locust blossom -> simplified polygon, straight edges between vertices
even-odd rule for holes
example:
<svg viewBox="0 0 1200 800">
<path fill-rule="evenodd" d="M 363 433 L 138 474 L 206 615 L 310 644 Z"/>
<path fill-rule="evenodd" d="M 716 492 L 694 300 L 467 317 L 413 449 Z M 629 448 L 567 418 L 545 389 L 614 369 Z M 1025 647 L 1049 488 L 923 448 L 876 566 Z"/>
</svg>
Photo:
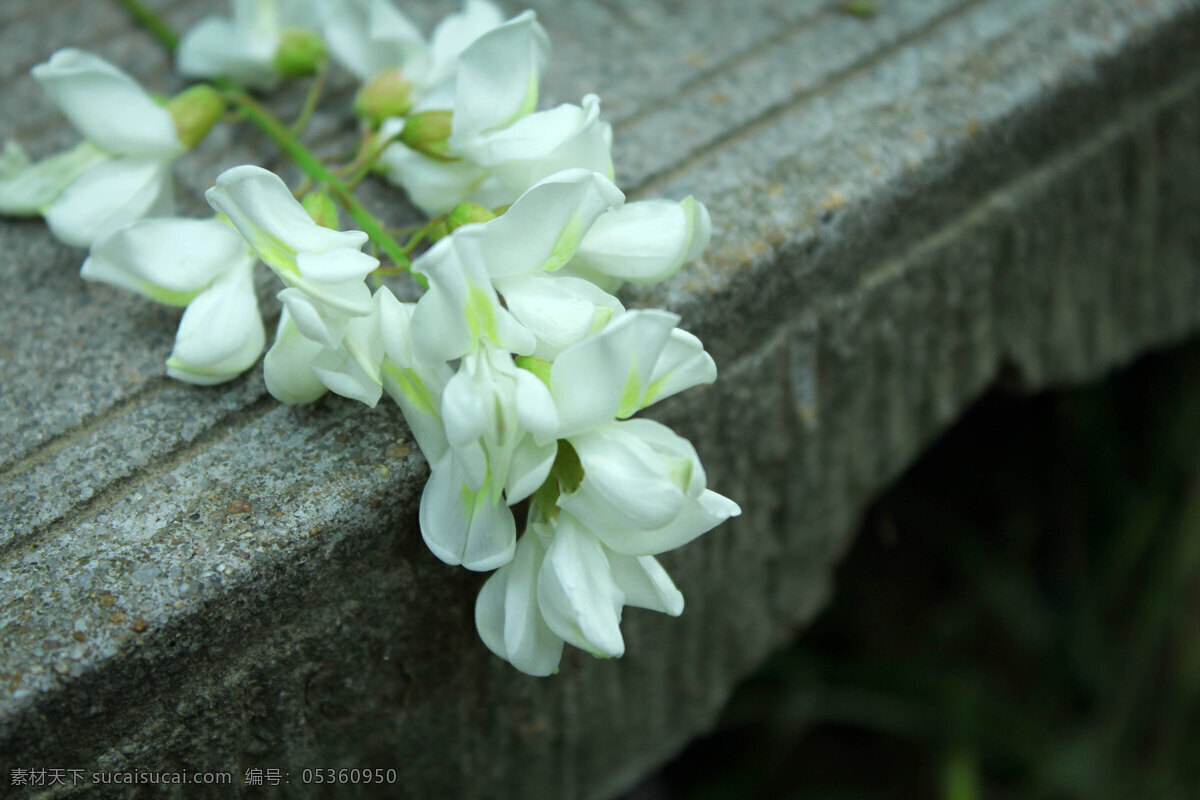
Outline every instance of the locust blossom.
<svg viewBox="0 0 1200 800">
<path fill-rule="evenodd" d="M 570 466 L 557 471 L 557 490 L 546 498 L 535 497 L 535 507 L 512 560 L 491 577 L 477 599 L 476 622 L 484 641 L 494 652 L 530 674 L 549 674 L 555 668 L 564 641 L 601 657 L 618 657 L 625 651 L 619 625 L 624 605 L 634 605 L 674 615 L 682 612 L 683 598 L 654 556 L 689 542 L 740 511 L 735 503 L 707 488 L 705 472 L 691 444 L 657 421 L 626 418 L 660 399 L 716 378 L 715 366 L 697 338 L 675 327 L 679 316 L 660 310 L 637 310 L 615 319 L 600 333 L 563 351 L 542 373 L 545 383 L 523 382 L 522 388 L 545 399 L 518 398 L 518 408 L 539 408 L 540 414 L 520 419 L 537 443 L 559 438 L 559 462 Z"/>
<path fill-rule="evenodd" d="M 283 78 L 311 74 L 325 58 L 324 45 L 316 32 L 314 0 L 231 0 L 232 17 L 209 16 L 201 20 L 180 39 L 176 55 L 177 68 L 184 75 L 197 78 L 224 77 L 248 88 L 269 90 L 277 86 Z"/>
<path fill-rule="evenodd" d="M 253 365 L 264 348 L 265 334 L 254 288 L 253 273 L 256 259 L 236 231 L 220 219 L 151 218 L 136 221 L 95 241 L 81 269 L 81 277 L 132 291 L 166 305 L 186 306 L 167 365 L 169 376 L 191 383 L 209 385 L 231 380 Z"/>
<path fill-rule="evenodd" d="M 609 320 L 624 311 L 622 304 L 609 292 L 625 279 L 646 283 L 662 281 L 700 253 L 707 244 L 711 226 L 705 206 L 689 196 L 681 204 L 661 199 L 625 204 L 621 191 L 603 174 L 578 168 L 556 172 L 522 194 L 504 214 L 484 223 L 462 227 L 454 232 L 461 250 L 474 252 L 514 318 L 537 337 L 534 355 L 545 360 L 602 329 Z"/>
<path fill-rule="evenodd" d="M 430 289 L 410 310 L 390 316 L 391 323 L 405 325 L 403 334 L 389 333 L 388 357 L 397 367 L 388 383 L 403 408 L 417 407 L 420 411 L 414 431 L 441 423 L 441 435 L 416 434 L 430 461 L 432 473 L 420 503 L 421 532 L 429 548 L 444 561 L 476 570 L 493 569 L 511 560 L 516 540 L 515 520 L 508 506 L 529 496 L 542 484 L 554 461 L 556 442 L 535 442 L 518 420 L 553 411 L 539 405 L 549 401 L 549 396 L 522 390 L 522 384 L 538 379 L 515 365 L 512 354 L 529 354 L 534 350 L 535 338 L 502 306 L 471 240 L 452 235 L 440 241 L 413 264 L 413 271 L 426 276 Z M 452 374 L 446 370 L 450 362 L 458 362 Z M 522 408 L 519 397 L 534 405 Z M 424 376 L 413 370 L 423 364 Z"/>
<path fill-rule="evenodd" d="M 197 86 L 161 106 L 128 75 L 98 56 L 74 49 L 62 49 L 31 73 L 85 140 L 74 148 L 33 164 L 16 145 L 7 145 L 0 163 L 0 213 L 16 215 L 42 215 L 55 236 L 69 245 L 88 246 L 98 237 L 143 217 L 171 215 L 174 205 L 171 167 L 173 160 L 204 137 L 222 111 L 222 102 L 212 89 Z"/>
<path fill-rule="evenodd" d="M 226 215 L 255 253 L 286 285 L 278 296 L 284 307 L 274 343 L 263 364 L 268 391 L 285 403 L 312 402 L 327 389 L 374 406 L 383 392 L 380 368 L 384 348 L 379 330 L 380 302 L 365 285 L 365 277 L 379 265 L 378 260 L 360 251 L 368 237 L 361 231 L 337 231 L 317 225 L 276 174 L 250 165 L 232 168 L 221 174 L 205 195 L 212 208 Z"/>
</svg>

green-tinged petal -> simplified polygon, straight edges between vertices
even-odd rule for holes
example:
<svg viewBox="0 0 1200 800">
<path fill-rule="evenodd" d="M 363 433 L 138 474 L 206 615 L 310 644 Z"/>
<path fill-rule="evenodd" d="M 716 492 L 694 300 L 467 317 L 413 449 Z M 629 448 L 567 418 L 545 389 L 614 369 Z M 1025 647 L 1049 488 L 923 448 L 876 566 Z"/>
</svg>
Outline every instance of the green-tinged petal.
<svg viewBox="0 0 1200 800">
<path fill-rule="evenodd" d="M 537 340 L 534 356 L 548 361 L 553 360 L 567 347 L 581 342 L 605 327 L 610 320 L 625 311 L 619 300 L 584 279 L 537 274 L 529 276 L 520 275 L 497 280 L 497 288 L 504 297 L 509 311 L 518 322 L 532 333 Z"/>
<path fill-rule="evenodd" d="M 81 277 L 133 291 L 158 302 L 170 305 L 185 306 L 210 285 L 218 276 L 231 271 L 243 272 L 253 267 L 255 260 L 242 239 L 232 228 L 217 219 L 150 218 L 140 220 L 97 239 L 81 269 Z"/>
<path fill-rule="evenodd" d="M 675 519 L 683 508 L 695 475 L 703 472 L 688 440 L 674 434 L 659 423 L 647 420 L 632 420 L 616 423 L 569 439 L 578 455 L 585 475 L 581 489 L 589 491 L 602 502 L 612 506 L 612 517 L 624 527 L 645 530 L 661 528 Z M 702 476 L 699 490 L 704 486 Z"/>
<path fill-rule="evenodd" d="M 265 333 L 254 290 L 252 262 L 227 272 L 190 304 L 184 314 L 176 336 L 174 348 L 167 362 L 167 375 L 180 380 L 201 385 L 217 384 L 233 379 L 252 366 L 261 354 L 265 343 Z"/>
<path fill-rule="evenodd" d="M 12 215 L 41 215 L 66 188 L 90 169 L 109 159 L 109 156 L 87 142 L 38 162 L 32 164 L 16 142 L 10 141 L 5 144 L 3 159 L 0 163 L 0 213 Z"/>
<path fill-rule="evenodd" d="M 586 169 L 569 169 L 558 173 L 540 182 L 521 195 L 505 213 L 485 225 L 487 272 L 493 279 L 558 269 L 570 261 L 584 236 L 598 219 L 607 216 L 624 201 L 624 194 L 604 176 Z"/>
<path fill-rule="evenodd" d="M 420 502 L 419 518 L 423 538 L 436 557 L 451 565 L 461 564 L 468 569 L 483 571 L 497 568 L 510 561 L 515 549 L 516 531 L 512 514 L 501 498 L 493 499 L 489 490 L 474 491 L 466 484 L 466 477 L 452 450 L 434 465 Z"/>
<path fill-rule="evenodd" d="M 279 177 L 260 167 L 245 165 L 227 170 L 217 178 L 215 186 L 207 190 L 206 197 L 212 208 L 226 215 L 264 262 L 282 276 L 297 273 L 296 257 L 298 253 L 321 253 L 342 248 L 360 249 L 367 240 L 367 234 L 360 231 L 335 231 L 316 225 Z"/>
<path fill-rule="evenodd" d="M 627 312 L 611 322 L 598 334 L 565 350 L 556 358 L 551 371 L 551 390 L 558 410 L 562 427 L 559 436 L 566 437 L 602 426 L 618 416 L 626 416 L 639 409 L 654 368 L 675 324 L 679 321 L 678 315 L 657 309 L 646 309 Z"/>
<path fill-rule="evenodd" d="M 98 238 L 143 217 L 168 216 L 174 211 L 173 186 L 169 162 L 153 159 L 124 157 L 103 162 L 91 168 L 62 192 L 46 211 L 45 217 L 50 230 L 61 241 L 72 246 L 87 247 Z"/>
<path fill-rule="evenodd" d="M 460 138 L 503 127 L 528 114 L 536 107 L 539 82 L 549 50 L 548 38 L 532 11 L 526 11 L 508 22 L 492 29 L 475 39 L 458 57 L 454 125 L 455 135 Z"/>
<path fill-rule="evenodd" d="M 546 624 L 541 612 L 537 597 L 538 576 L 545 556 L 545 547 L 534 532 L 528 530 L 518 542 L 513 560 L 501 568 L 486 582 L 477 599 L 475 610 L 476 625 L 482 639 L 491 651 L 526 674 L 545 677 L 556 671 L 561 657 L 563 642 Z"/>
<path fill-rule="evenodd" d="M 323 349 L 321 345 L 303 336 L 292 321 L 286 306 L 281 315 L 274 343 L 264 358 L 264 377 L 267 389 L 276 399 L 290 405 L 311 403 L 325 394 L 327 389 L 312 370 L 312 363 Z"/>
<path fill-rule="evenodd" d="M 621 609 L 624 603 L 624 595 L 614 580 L 601 543 L 568 514 L 562 513 L 558 518 L 554 536 L 545 556 L 538 582 L 538 602 L 547 625 L 553 632 L 567 642 L 599 657 L 618 657 L 624 654 L 624 644 L 620 629 Z"/>
<path fill-rule="evenodd" d="M 576 266 L 635 283 L 656 283 L 667 279 L 685 263 L 695 258 L 707 244 L 711 229 L 707 211 L 702 204 L 690 197 L 679 203 L 663 200 L 650 200 L 631 203 L 602 215 L 589 230 L 575 254 Z"/>
<path fill-rule="evenodd" d="M 717 369 L 715 363 L 698 338 L 676 327 L 671 333 L 655 365 L 640 407 L 645 407 L 693 386 L 712 383 L 717 379 Z"/>
<path fill-rule="evenodd" d="M 546 480 L 554 462 L 557 452 L 557 441 L 552 441 L 545 444 L 538 444 L 532 436 L 524 436 L 514 449 L 508 470 L 505 494 L 508 504 L 512 505 L 532 495 Z"/>
</svg>

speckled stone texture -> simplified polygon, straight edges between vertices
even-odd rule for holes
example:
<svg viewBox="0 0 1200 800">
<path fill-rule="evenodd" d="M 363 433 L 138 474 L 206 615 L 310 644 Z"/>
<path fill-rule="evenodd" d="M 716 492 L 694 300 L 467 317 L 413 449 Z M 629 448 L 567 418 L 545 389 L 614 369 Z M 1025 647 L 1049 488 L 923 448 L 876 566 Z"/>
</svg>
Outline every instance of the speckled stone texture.
<svg viewBox="0 0 1200 800">
<path fill-rule="evenodd" d="M 337 397 L 297 410 L 273 402 L 256 373 L 214 390 L 175 384 L 162 374 L 179 313 L 76 277 L 83 253 L 55 244 L 38 221 L 0 222 L 0 794 L 32 794 L 7 786 L 12 768 L 233 772 L 238 791 L 306 797 L 606 798 L 627 786 L 709 726 L 733 685 L 829 600 L 834 567 L 865 504 L 1000 375 L 1031 389 L 1087 380 L 1200 328 L 1200 4 L 1188 0 L 897 0 L 867 19 L 841 12 L 839 0 L 544 0 L 535 3 L 556 47 L 545 106 L 598 91 L 615 126 L 618 181 L 635 197 L 696 195 L 710 205 L 716 233 L 708 256 L 664 286 L 627 294 L 631 305 L 668 305 L 705 341 L 723 371 L 717 384 L 671 399 L 654 415 L 695 440 L 713 487 L 741 503 L 745 515 L 663 559 L 689 601 L 680 620 L 632 610 L 624 622 L 629 655 L 610 664 L 568 650 L 557 677 L 529 679 L 489 654 L 475 635 L 471 610 L 482 577 L 438 563 L 419 539 L 415 506 L 428 469 L 394 407 L 370 411 Z M 27 76 L 28 68 L 67 43 L 96 50 L 166 93 L 181 86 L 148 36 L 132 30 L 116 6 L 94 0 L 0 3 L 0 137 L 16 136 L 37 156 L 72 142 L 74 136 Z M 180 165 L 181 199 L 199 213 L 197 195 L 223 167 L 268 158 L 266 145 L 252 130 L 225 127 Z M 399 785 L 325 790 L 301 782 L 304 767 L 395 768 Z M 353 133 L 333 109 L 315 119 L 313 139 L 334 151 Z M 180 0 L 155 3 L 181 29 L 221 4 Z M 258 791 L 241 786 L 247 768 L 286 770 L 290 784 Z M 453 4 L 418 1 L 405 6 L 426 28 Z M 368 201 L 398 223 L 412 213 L 381 190 Z M 203 786 L 160 792 L 202 798 Z M 294 109 L 295 90 L 277 102 Z"/>
</svg>

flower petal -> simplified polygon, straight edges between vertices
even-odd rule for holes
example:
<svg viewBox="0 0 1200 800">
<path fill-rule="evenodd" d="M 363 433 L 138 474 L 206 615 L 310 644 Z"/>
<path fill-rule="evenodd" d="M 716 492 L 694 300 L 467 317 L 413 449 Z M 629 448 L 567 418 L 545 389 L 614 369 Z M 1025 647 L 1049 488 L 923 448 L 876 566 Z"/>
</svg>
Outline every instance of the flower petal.
<svg viewBox="0 0 1200 800">
<path fill-rule="evenodd" d="M 333 57 L 363 81 L 369 80 L 387 68 L 399 66 L 411 69 L 410 61 L 423 59 L 426 47 L 424 39 L 413 23 L 391 3 L 386 0 L 324 0 L 316 5 L 321 17 L 324 38 Z"/>
<path fill-rule="evenodd" d="M 440 84 L 452 77 L 457 68 L 461 70 L 460 57 L 468 47 L 482 36 L 502 23 L 503 15 L 499 8 L 485 0 L 466 0 L 463 11 L 445 16 L 431 32 L 429 53 L 430 57 L 426 73 L 421 76 L 422 86 L 431 87 Z"/>
<path fill-rule="evenodd" d="M 506 126 L 536 109 L 539 83 L 549 50 L 548 37 L 532 11 L 526 11 L 505 24 L 480 30 L 458 58 L 453 126 L 454 135 L 460 139 Z M 439 49 L 440 25 L 434 36 L 434 63 L 444 58 Z M 485 5 L 474 0 L 467 7 Z"/>
<path fill-rule="evenodd" d="M 217 178 L 215 186 L 207 191 L 206 198 L 212 207 L 229 218 L 262 260 L 279 273 L 294 273 L 296 253 L 320 253 L 341 248 L 360 249 L 369 237 L 361 231 L 336 231 L 317 225 L 294 197 L 280 178 L 267 170 L 251 165 L 244 165 L 227 170 Z"/>
<path fill-rule="evenodd" d="M 598 334 L 563 351 L 556 359 L 551 370 L 551 389 L 561 421 L 560 437 L 567 437 L 605 425 L 617 416 L 627 416 L 640 408 L 655 365 L 673 327 L 679 320 L 678 315 L 658 309 L 643 309 L 627 312 L 611 322 Z"/>
<path fill-rule="evenodd" d="M 645 407 L 693 386 L 715 382 L 717 375 L 717 368 L 712 358 L 704 349 L 702 342 L 689 332 L 675 327 L 666 343 L 654 367 L 641 407 Z"/>
<path fill-rule="evenodd" d="M 45 219 L 53 234 L 61 241 L 70 245 L 85 247 L 101 236 L 146 216 L 166 216 L 171 214 L 174 206 L 170 163 L 155 159 L 124 157 L 98 164 L 65 189 L 46 211 Z"/>
<path fill-rule="evenodd" d="M 602 215 L 588 231 L 574 256 L 579 266 L 610 276 L 637 283 L 656 283 L 667 279 L 685 263 L 696 257 L 707 244 L 711 229 L 707 210 L 702 204 L 690 197 L 679 203 L 663 200 L 650 200 L 631 203 Z"/>
<path fill-rule="evenodd" d="M 497 280 L 497 288 L 504 297 L 508 310 L 516 320 L 536 337 L 537 343 L 533 355 L 544 360 L 554 360 L 564 349 L 581 342 L 604 327 L 612 318 L 624 311 L 620 301 L 589 282 L 579 278 L 543 275 L 515 276 Z"/>
<path fill-rule="evenodd" d="M 366 276 L 379 266 L 379 260 L 361 251 L 357 248 L 344 247 L 321 252 L 301 252 L 297 254 L 296 262 L 302 277 L 306 280 L 325 284 L 334 284 L 348 281 L 361 282 L 365 280 Z"/>
<path fill-rule="evenodd" d="M 432 217 L 450 211 L 455 205 L 470 198 L 488 177 L 487 170 L 465 159 L 449 162 L 434 160 L 412 150 L 401 143 L 397 142 L 387 146 L 378 162 L 385 168 L 387 179 L 403 188 L 415 206 L 427 216 Z"/>
<path fill-rule="evenodd" d="M 158 302 L 170 305 L 185 306 L 222 274 L 229 272 L 244 272 L 256 263 L 241 237 L 228 225 L 216 219 L 193 219 L 173 217 L 143 219 L 96 239 L 81 269 L 81 277 L 136 292 Z"/>
<path fill-rule="evenodd" d="M 8 141 L 5 145 L 2 165 L 0 169 L 0 213 L 10 215 L 41 215 L 65 189 L 87 171 L 110 158 L 89 142 L 84 142 L 73 148 L 32 164 L 15 141 Z"/>
<path fill-rule="evenodd" d="M 194 384 L 211 385 L 231 380 L 252 366 L 261 354 L 265 343 L 265 333 L 253 284 L 253 262 L 246 262 L 239 267 L 229 270 L 189 305 L 181 320 L 172 353 L 167 362 L 167 375 Z"/>
<path fill-rule="evenodd" d="M 553 441 L 546 444 L 539 445 L 532 436 L 524 436 L 514 449 L 508 468 L 505 492 L 506 500 L 510 506 L 532 495 L 545 481 L 549 474 L 557 453 L 557 442 Z"/>
<path fill-rule="evenodd" d="M 323 349 L 321 345 L 301 335 L 285 306 L 280 318 L 274 343 L 264 358 L 264 377 L 267 389 L 275 398 L 289 405 L 312 403 L 328 391 L 312 369 L 312 363 Z"/>
<path fill-rule="evenodd" d="M 578 519 L 597 535 L 612 551 L 633 556 L 656 555 L 685 545 L 727 519 L 740 514 L 740 508 L 732 501 L 715 492 L 705 489 L 698 496 L 686 498 L 678 515 L 667 524 L 658 529 L 644 529 L 632 527 L 617 519 L 608 501 L 581 486 L 580 490 L 560 498 L 559 505 Z"/>
<path fill-rule="evenodd" d="M 474 492 L 466 485 L 465 476 L 452 450 L 448 451 L 434 467 L 421 499 L 419 515 L 422 535 L 429 548 L 438 558 L 451 565 L 461 564 L 468 569 L 479 571 L 495 569 L 510 561 L 515 550 L 516 532 L 512 514 L 499 495 L 487 486 Z"/>
<path fill-rule="evenodd" d="M 183 152 L 171 114 L 156 103 L 134 79 L 108 62 L 92 54 L 71 48 L 58 50 L 46 63 L 34 67 L 31 73 L 76 129 L 88 140 L 102 150 L 115 154 L 170 158 Z"/>
<path fill-rule="evenodd" d="M 585 169 L 569 169 L 555 174 L 532 187 L 518 198 L 504 214 L 485 224 L 487 271 L 493 279 L 542 271 L 552 272 L 570 261 L 580 243 L 598 218 L 602 219 L 623 203 L 624 195 L 610 180 L 599 174 Z"/>
<path fill-rule="evenodd" d="M 475 607 L 476 625 L 482 639 L 491 651 L 525 673 L 537 676 L 546 676 L 556 671 L 561 657 L 563 641 L 549 629 L 542 615 L 537 597 L 538 576 L 545 556 L 545 547 L 533 530 L 527 530 L 517 543 L 514 559 L 490 577 L 480 592 Z"/>
<path fill-rule="evenodd" d="M 180 40 L 176 54 L 176 65 L 181 74 L 197 78 L 222 77 L 227 78 L 242 86 L 263 90 L 274 89 L 283 79 L 275 66 L 274 59 L 278 44 L 278 32 L 272 30 L 257 32 L 251 27 L 244 26 L 240 20 L 217 17 L 206 17 L 188 30 Z"/>
<path fill-rule="evenodd" d="M 610 567 L 600 542 L 567 513 L 560 513 L 554 536 L 545 556 L 538 582 L 538 600 L 544 619 L 551 630 L 565 641 L 598 657 L 618 657 L 624 654 L 624 644 L 620 629 L 621 609 L 624 602 L 624 595 L 613 579 Z"/>
<path fill-rule="evenodd" d="M 614 581 L 625 595 L 625 604 L 677 616 L 681 615 L 684 607 L 684 598 L 659 562 L 651 556 L 632 557 L 609 551 L 607 555 Z"/>
</svg>

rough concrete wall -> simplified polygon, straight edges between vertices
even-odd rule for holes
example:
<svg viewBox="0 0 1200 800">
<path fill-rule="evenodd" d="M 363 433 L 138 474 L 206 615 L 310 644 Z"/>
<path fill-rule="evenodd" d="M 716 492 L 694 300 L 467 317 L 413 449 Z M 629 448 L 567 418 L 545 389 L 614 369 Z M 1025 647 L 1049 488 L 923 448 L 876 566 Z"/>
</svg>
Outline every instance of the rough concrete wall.
<svg viewBox="0 0 1200 800">
<path fill-rule="evenodd" d="M 837 12 L 838 2 L 623 3 L 535 3 L 558 49 L 546 94 L 553 103 L 597 89 L 615 126 L 619 183 L 639 196 L 695 194 L 710 205 L 717 230 L 711 254 L 663 288 L 628 298 L 679 310 L 723 368 L 718 384 L 668 401 L 656 416 L 695 440 L 713 486 L 742 504 L 744 516 L 663 559 L 689 602 L 678 621 L 632 610 L 624 625 L 630 655 L 610 664 L 570 651 L 554 679 L 527 679 L 490 655 L 475 637 L 471 612 L 480 577 L 444 567 L 420 543 L 414 510 L 427 469 L 394 408 L 370 413 L 337 398 L 295 411 L 275 404 L 254 375 L 217 391 L 177 385 L 161 376 L 177 314 L 74 277 L 81 255 L 53 243 L 39 223 L 0 223 L 0 634 L 0 782 L 12 767 L 187 770 L 287 768 L 295 797 L 320 794 L 299 782 L 302 767 L 356 766 L 397 768 L 404 784 L 384 796 L 602 798 L 629 784 L 710 724 L 733 684 L 822 607 L 859 510 L 1003 372 L 1032 388 L 1086 380 L 1200 326 L 1200 6 L 1188 0 L 906 0 L 865 21 Z M 23 74 L 54 45 L 83 41 L 162 89 L 164 62 L 143 34 L 128 32 L 115 9 L 90 1 L 36 5 L 23 0 L 0 7 L 0 129 L 43 153 L 73 140 Z M 224 133 L 184 168 L 187 189 L 202 189 L 221 168 L 255 158 L 262 141 Z M 213 5 L 183 0 L 166 9 L 181 28 Z M 345 133 L 333 117 L 318 120 L 318 134 L 335 143 Z M 448 6 L 430 3 L 414 11 L 428 22 Z"/>
</svg>

